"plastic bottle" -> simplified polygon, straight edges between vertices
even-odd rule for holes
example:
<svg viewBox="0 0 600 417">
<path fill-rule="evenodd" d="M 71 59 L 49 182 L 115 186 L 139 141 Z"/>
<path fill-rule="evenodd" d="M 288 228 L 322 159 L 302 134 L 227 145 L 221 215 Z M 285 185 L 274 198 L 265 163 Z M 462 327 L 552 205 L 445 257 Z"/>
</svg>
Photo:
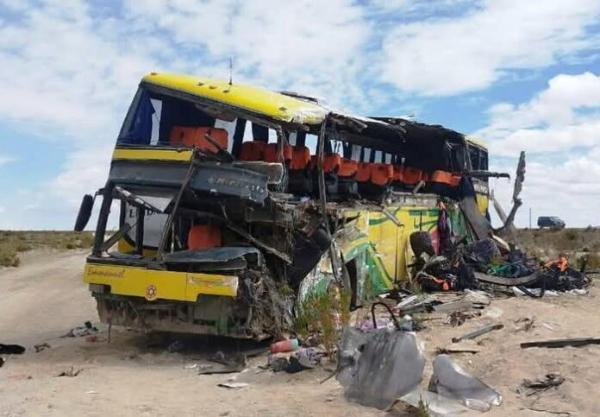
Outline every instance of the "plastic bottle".
<svg viewBox="0 0 600 417">
<path fill-rule="evenodd" d="M 277 353 L 294 351 L 299 348 L 299 343 L 298 339 L 295 338 L 291 339 L 287 339 L 271 344 L 270 349 L 271 353 Z"/>
</svg>

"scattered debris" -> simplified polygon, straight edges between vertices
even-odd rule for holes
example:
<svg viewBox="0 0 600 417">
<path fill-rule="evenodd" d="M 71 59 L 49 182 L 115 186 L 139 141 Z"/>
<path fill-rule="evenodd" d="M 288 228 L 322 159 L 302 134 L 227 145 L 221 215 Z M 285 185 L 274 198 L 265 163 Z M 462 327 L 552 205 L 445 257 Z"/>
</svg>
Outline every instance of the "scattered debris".
<svg viewBox="0 0 600 417">
<path fill-rule="evenodd" d="M 414 334 L 395 330 L 379 329 L 366 332 L 347 326 L 343 331 L 338 354 L 338 368 L 337 379 L 344 388 L 346 398 L 366 406 L 370 406 L 380 409 L 387 409 L 399 397 L 413 390 L 421 382 L 425 363 L 425 359 Z"/>
<path fill-rule="evenodd" d="M 600 344 L 600 338 L 570 338 L 568 339 L 558 339 L 542 341 L 525 342 L 520 344 L 520 348 L 540 347 L 553 348 L 559 348 L 571 346 L 572 347 L 579 347 L 588 345 L 593 344 Z"/>
<path fill-rule="evenodd" d="M 46 349 L 48 349 L 51 347 L 48 343 L 44 342 L 44 343 L 34 345 L 35 352 L 38 353 Z"/>
<path fill-rule="evenodd" d="M 92 324 L 90 321 L 86 321 L 83 326 L 79 326 L 71 329 L 69 332 L 61 337 L 80 337 L 92 335 L 98 333 L 98 329 L 94 326 Z"/>
<path fill-rule="evenodd" d="M 326 353 L 314 347 L 310 347 L 308 348 L 301 348 L 292 354 L 289 361 L 289 365 L 285 372 L 292 373 L 301 371 L 307 369 L 312 369 L 316 367 L 320 363 L 322 358 Z"/>
<path fill-rule="evenodd" d="M 478 304 L 482 306 L 486 306 L 491 304 L 491 296 L 487 293 L 483 291 L 479 290 L 465 289 L 464 293 L 465 293 L 463 300 L 472 302 L 474 304 Z"/>
<path fill-rule="evenodd" d="M 497 307 L 490 307 L 485 310 L 484 317 L 490 318 L 496 320 L 500 318 L 503 314 L 503 310 Z"/>
<path fill-rule="evenodd" d="M 204 375 L 215 374 L 234 373 L 243 371 L 246 368 L 247 362 L 246 356 L 241 353 L 237 353 L 228 357 L 221 351 L 219 351 L 207 360 L 213 363 L 205 364 L 198 364 L 198 374 Z"/>
<path fill-rule="evenodd" d="M 524 331 L 526 332 L 530 330 L 530 329 L 534 327 L 535 319 L 535 317 L 531 316 L 529 317 L 523 317 L 515 320 L 514 323 L 515 331 L 520 332 L 520 331 Z"/>
<path fill-rule="evenodd" d="M 289 356 L 291 355 L 274 354 L 269 357 L 269 361 L 268 364 L 270 368 L 271 368 L 273 372 L 280 372 L 286 370 L 289 365 Z"/>
<path fill-rule="evenodd" d="M 433 362 L 433 374 L 429 386 L 429 390 L 448 398 L 456 399 L 463 403 L 466 407 L 480 411 L 488 411 L 492 405 L 499 406 L 502 402 L 502 396 L 497 392 L 476 378 L 472 376 L 453 362 L 448 355 L 441 354 L 436 357 Z"/>
<path fill-rule="evenodd" d="M 445 322 L 453 327 L 457 327 L 463 324 L 469 319 L 480 316 L 482 314 L 477 311 L 464 312 L 458 311 L 450 313 Z"/>
<path fill-rule="evenodd" d="M 538 379 L 534 380 L 524 379 L 521 386 L 518 390 L 519 393 L 522 393 L 526 396 L 530 396 L 542 392 L 549 390 L 551 388 L 556 387 L 562 384 L 566 379 L 557 373 L 549 373 L 542 379 Z"/>
<path fill-rule="evenodd" d="M 287 339 L 276 342 L 270 345 L 270 349 L 271 353 L 289 352 L 298 349 L 299 345 L 298 339 L 295 338 L 291 339 Z"/>
<path fill-rule="evenodd" d="M 481 351 L 481 348 L 472 342 L 464 342 L 461 344 L 457 344 L 459 343 L 449 345 L 445 347 L 440 347 L 435 351 L 439 354 L 445 354 L 464 353 L 468 353 L 475 354 Z"/>
<path fill-rule="evenodd" d="M 56 376 L 59 377 L 75 377 L 79 375 L 81 373 L 82 369 L 75 369 L 72 365 L 71 367 L 64 371 L 63 371 Z"/>
<path fill-rule="evenodd" d="M 174 340 L 174 341 L 170 343 L 167 347 L 167 351 L 171 353 L 175 353 L 183 351 L 185 348 L 185 346 L 183 342 L 179 340 Z"/>
<path fill-rule="evenodd" d="M 558 291 L 550 290 L 545 290 L 541 288 L 527 288 L 519 286 L 519 287 L 516 286 L 511 288 L 514 295 L 517 296 L 529 296 L 535 298 L 539 298 L 543 296 L 550 297 L 554 297 L 560 295 Z"/>
<path fill-rule="evenodd" d="M 460 312 L 469 311 L 475 309 L 480 309 L 484 307 L 467 300 L 460 300 L 451 302 L 443 303 L 438 302 L 438 304 L 432 307 L 432 310 L 437 313 L 445 313 Z"/>
<path fill-rule="evenodd" d="M 225 382 L 217 384 L 217 386 L 226 388 L 231 389 L 240 389 L 249 386 L 249 384 L 248 383 L 240 382 Z"/>
<path fill-rule="evenodd" d="M 418 388 L 399 398 L 398 400 L 407 404 L 414 408 L 418 409 L 422 403 L 426 404 L 430 417 L 437 417 L 468 415 L 471 411 L 457 401 L 429 391 Z"/>
<path fill-rule="evenodd" d="M 504 325 L 500 323 L 488 325 L 473 331 L 465 334 L 461 336 L 452 338 L 452 342 L 455 343 L 459 342 L 463 340 L 468 340 L 476 338 L 480 336 L 488 333 L 494 330 L 503 329 Z"/>
<path fill-rule="evenodd" d="M 313 369 L 320 363 L 323 356 L 325 356 L 325 352 L 317 348 L 311 347 L 300 347 L 298 350 L 292 353 L 287 352 L 271 354 L 269 358 L 268 366 L 275 372 L 284 371 L 288 373 L 294 373 L 309 369 Z"/>
<path fill-rule="evenodd" d="M 570 411 L 562 411 L 550 410 L 546 409 L 529 407 L 524 407 L 529 410 L 538 412 L 552 414 L 567 417 L 571 416 L 574 412 Z"/>
<path fill-rule="evenodd" d="M 0 344 L 0 354 L 23 354 L 26 350 L 24 346 L 13 344 Z"/>
</svg>

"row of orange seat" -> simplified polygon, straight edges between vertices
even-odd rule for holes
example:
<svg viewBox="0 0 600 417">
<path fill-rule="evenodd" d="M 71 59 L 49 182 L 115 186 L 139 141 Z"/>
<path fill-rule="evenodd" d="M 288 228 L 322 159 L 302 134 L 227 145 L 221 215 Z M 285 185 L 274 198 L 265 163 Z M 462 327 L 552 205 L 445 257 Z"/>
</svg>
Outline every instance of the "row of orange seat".
<svg viewBox="0 0 600 417">
<path fill-rule="evenodd" d="M 344 158 L 337 154 L 329 154 L 324 157 L 323 169 L 326 174 L 333 173 L 342 178 L 352 178 L 359 183 L 368 182 L 381 186 L 385 186 L 391 183 L 396 182 L 408 185 L 416 185 L 421 181 L 446 184 L 454 187 L 459 185 L 461 176 L 445 171 L 437 170 L 430 174 L 425 171 L 411 167 L 382 163 L 359 162 Z M 278 162 L 277 149 L 277 144 L 254 141 L 242 143 L 240 159 L 244 161 L 255 161 Z M 282 150 L 283 160 L 291 170 L 302 170 L 316 167 L 317 159 L 316 155 L 311 156 L 309 148 L 305 146 L 297 146 L 285 145 Z"/>
<path fill-rule="evenodd" d="M 439 170 L 429 173 L 415 168 L 384 163 L 359 162 L 344 158 L 337 154 L 329 154 L 324 157 L 323 169 L 326 174 L 334 173 L 341 178 L 352 179 L 359 183 L 365 183 L 370 182 L 379 186 L 385 186 L 395 182 L 411 186 L 423 181 L 427 183 L 440 183 L 455 187 L 460 183 L 460 176 L 446 171 Z M 197 147 L 206 152 L 216 152 L 217 148 L 212 142 L 206 139 L 207 133 L 223 150 L 228 148 L 228 135 L 225 129 L 210 127 L 195 127 L 173 126 L 170 137 L 170 144 Z M 276 162 L 280 161 L 277 144 L 255 141 L 242 143 L 239 159 L 243 161 L 255 161 Z M 309 148 L 305 146 L 294 146 L 287 144 L 282 148 L 282 160 L 292 170 L 303 170 L 315 168 L 317 163 L 316 156 L 310 154 Z"/>
</svg>

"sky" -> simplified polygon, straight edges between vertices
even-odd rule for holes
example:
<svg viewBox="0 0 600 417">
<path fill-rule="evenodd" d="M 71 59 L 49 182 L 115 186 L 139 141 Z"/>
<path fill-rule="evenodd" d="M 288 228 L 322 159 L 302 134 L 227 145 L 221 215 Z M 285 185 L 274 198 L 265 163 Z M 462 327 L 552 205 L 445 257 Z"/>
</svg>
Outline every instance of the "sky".
<svg viewBox="0 0 600 417">
<path fill-rule="evenodd" d="M 72 229 L 82 194 L 94 192 L 106 182 L 111 152 L 126 111 L 142 76 L 151 71 L 184 73 L 227 79 L 232 58 L 234 82 L 252 83 L 276 90 L 291 90 L 321 98 L 331 106 L 364 115 L 409 116 L 419 121 L 441 125 L 481 138 L 490 149 L 490 169 L 513 173 L 521 149 L 527 153 L 527 171 L 517 225 L 528 226 L 530 208 L 534 223 L 538 215 L 558 215 L 573 227 L 599 225 L 600 181 L 600 0 L 560 0 L 533 2 L 518 0 L 344 0 L 283 2 L 271 0 L 136 0 L 108 1 L 60 0 L 0 0 L 0 229 Z M 499 201 L 508 211 L 513 184 L 505 179 L 495 179 L 490 182 Z"/>
</svg>

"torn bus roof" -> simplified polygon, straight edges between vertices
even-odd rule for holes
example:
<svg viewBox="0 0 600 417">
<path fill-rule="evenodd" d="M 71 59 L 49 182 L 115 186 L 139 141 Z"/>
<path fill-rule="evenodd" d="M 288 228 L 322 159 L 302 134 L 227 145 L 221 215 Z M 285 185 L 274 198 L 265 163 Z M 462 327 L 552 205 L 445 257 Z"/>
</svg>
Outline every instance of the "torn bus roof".
<svg viewBox="0 0 600 417">
<path fill-rule="evenodd" d="M 320 125 L 330 110 L 316 103 L 275 92 L 262 88 L 240 84 L 200 77 L 185 75 L 158 73 L 153 72 L 147 75 L 142 79 L 142 83 L 156 86 L 184 93 L 219 104 L 229 106 L 271 119 L 289 123 L 309 125 Z"/>
<path fill-rule="evenodd" d="M 401 118 L 387 117 L 373 117 L 373 119 L 393 125 L 401 128 L 404 132 L 407 142 L 411 143 L 432 144 L 442 142 L 465 143 L 466 137 L 461 133 L 440 125 L 431 125 L 417 122 Z"/>
</svg>

